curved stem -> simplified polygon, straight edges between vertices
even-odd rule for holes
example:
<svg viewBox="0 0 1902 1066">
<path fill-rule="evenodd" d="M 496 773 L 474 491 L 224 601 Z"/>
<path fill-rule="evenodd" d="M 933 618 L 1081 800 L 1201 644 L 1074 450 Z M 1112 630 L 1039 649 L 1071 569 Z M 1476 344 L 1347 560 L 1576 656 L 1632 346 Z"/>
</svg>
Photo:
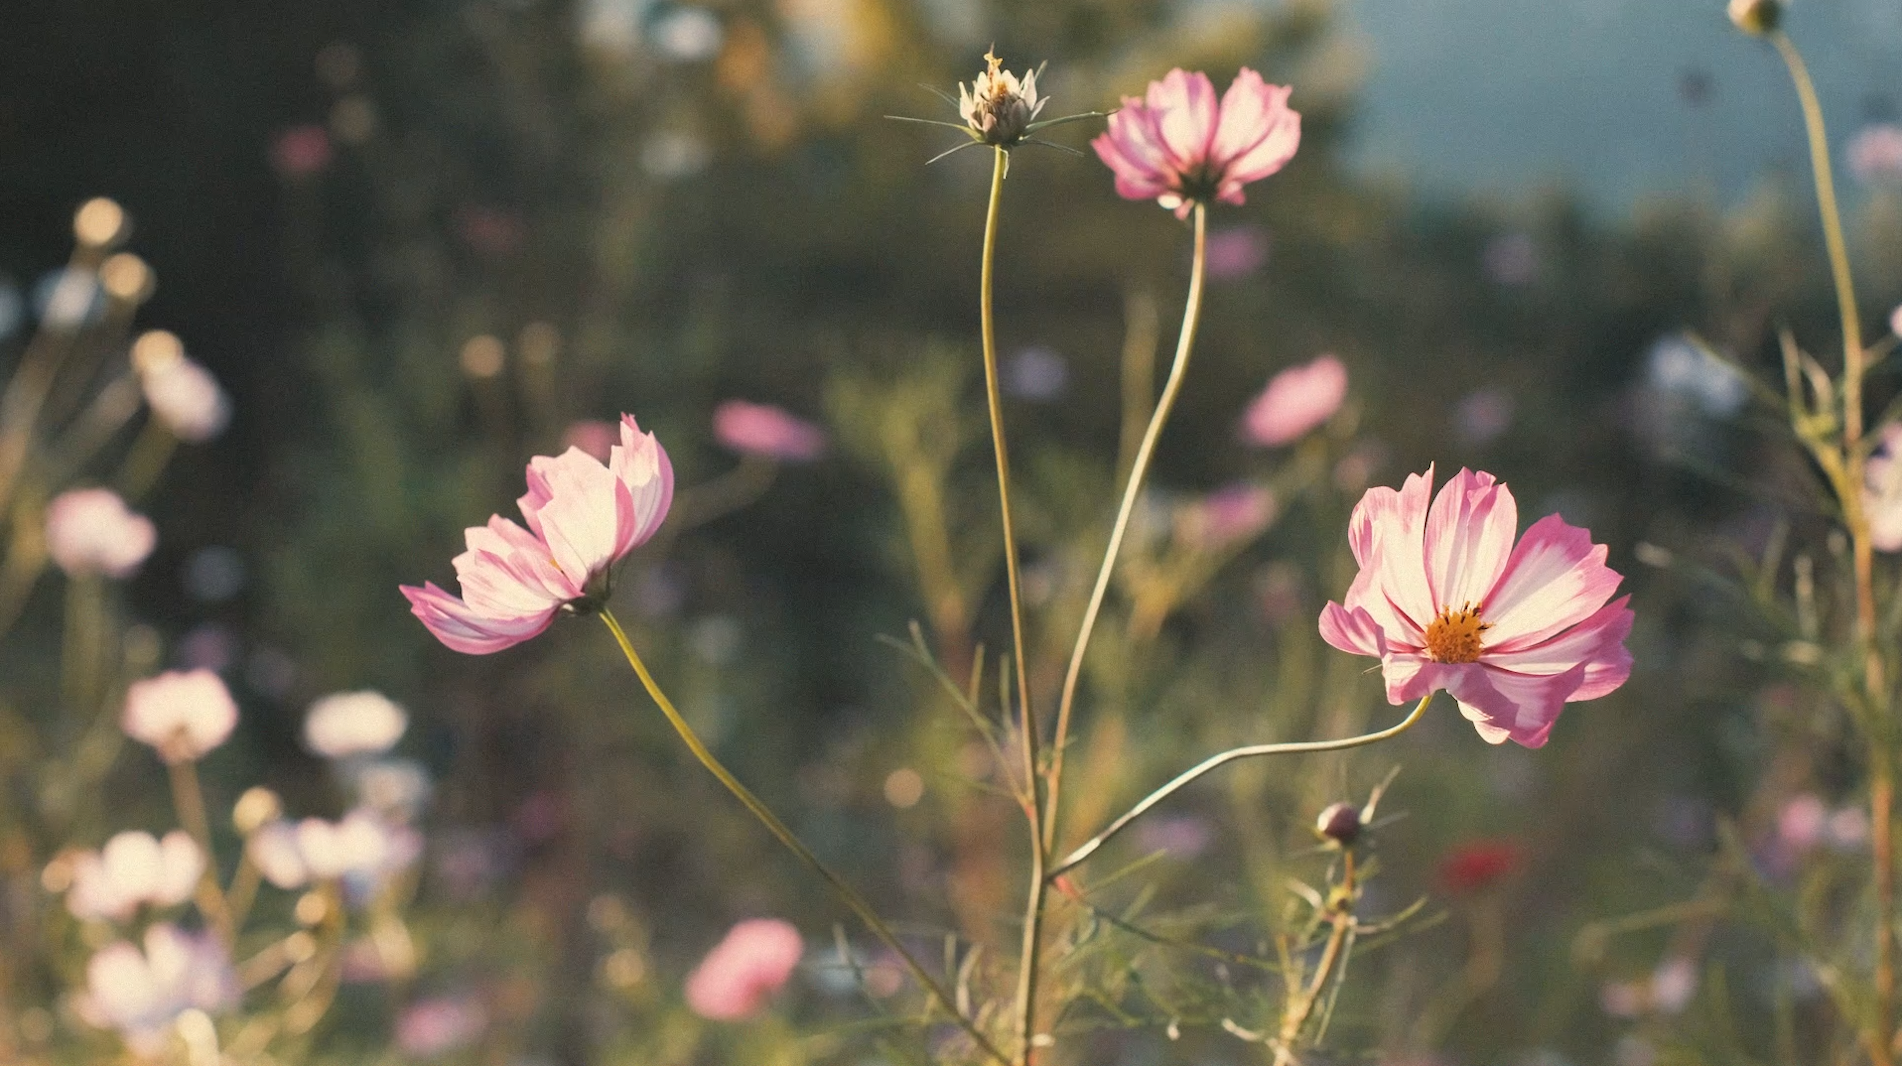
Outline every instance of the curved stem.
<svg viewBox="0 0 1902 1066">
<path fill-rule="evenodd" d="M 1011 1063 L 956 1007 L 954 999 L 900 941 L 863 896 L 808 849 L 774 813 L 719 762 L 657 684 L 613 613 L 605 608 L 599 613 L 648 693 L 695 757 L 783 844 L 832 888 L 878 939 L 896 953 L 922 987 L 987 1056 L 1005 1066 Z"/>
<path fill-rule="evenodd" d="M 1216 768 L 1240 759 L 1260 756 L 1338 751 L 1372 744 L 1401 734 L 1419 721 L 1432 699 L 1433 692 L 1421 699 L 1410 714 L 1398 724 L 1380 731 L 1343 739 L 1254 745 L 1235 748 L 1210 757 L 1149 794 L 1127 812 L 1075 850 L 1048 872 L 1048 877 L 1055 878 L 1086 861 L 1103 845 L 1156 805 L 1183 787 Z"/>
<path fill-rule="evenodd" d="M 1206 243 L 1206 207 L 1198 202 L 1194 209 L 1194 251 L 1191 276 L 1174 363 L 1134 459 L 1112 531 L 1065 676 L 1053 734 L 1049 791 L 1044 837 L 1054 841 L 1064 755 L 1071 712 L 1086 653 L 1139 492 L 1158 439 L 1180 391 L 1198 327 L 1205 277 Z"/>
</svg>

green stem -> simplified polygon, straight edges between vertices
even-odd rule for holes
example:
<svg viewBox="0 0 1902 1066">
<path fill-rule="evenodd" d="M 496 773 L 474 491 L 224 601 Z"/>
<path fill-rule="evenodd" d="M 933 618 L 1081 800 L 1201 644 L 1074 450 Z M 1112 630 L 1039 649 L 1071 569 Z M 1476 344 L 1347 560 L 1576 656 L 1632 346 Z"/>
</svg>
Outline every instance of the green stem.
<svg viewBox="0 0 1902 1066">
<path fill-rule="evenodd" d="M 1031 840 L 1032 872 L 1024 920 L 1017 997 L 1020 1045 L 1018 1062 L 1029 1066 L 1034 1029 L 1036 985 L 1046 882 L 1042 869 L 1047 852 L 1041 827 L 1044 807 L 1039 785 L 1039 726 L 1031 703 L 1025 650 L 1021 584 L 1009 489 L 1010 477 L 997 362 L 993 303 L 995 248 L 1003 184 L 1008 165 L 1008 152 L 1000 147 L 994 149 L 994 167 L 987 211 L 981 270 L 981 331 L 989 417 L 996 464 L 1021 728 L 1026 813 Z"/>
<path fill-rule="evenodd" d="M 657 684 L 613 613 L 605 608 L 599 613 L 651 698 L 696 758 L 786 847 L 820 876 L 883 944 L 895 952 L 924 989 L 988 1057 L 1005 1066 L 1011 1063 L 979 1029 L 957 1009 L 952 995 L 919 962 L 878 915 L 868 901 L 805 846 L 781 820 L 716 758 Z"/>
<path fill-rule="evenodd" d="M 181 759 L 167 765 L 176 813 L 182 825 L 198 844 L 204 854 L 205 866 L 197 891 L 196 900 L 201 911 L 227 949 L 234 946 L 235 933 L 226 899 L 218 884 L 216 856 L 206 806 L 193 760 Z"/>
<path fill-rule="evenodd" d="M 1419 701 L 1412 712 L 1398 724 L 1383 730 L 1344 739 L 1255 745 L 1234 748 L 1210 757 L 1149 794 L 1127 812 L 1075 850 L 1046 875 L 1054 879 L 1087 860 L 1103 845 L 1163 800 L 1203 775 L 1227 763 L 1245 758 L 1272 755 L 1326 752 L 1350 749 L 1382 741 L 1403 733 L 1420 721 L 1434 694 L 1430 693 Z"/>
<path fill-rule="evenodd" d="M 1055 838 L 1064 754 L 1073 704 L 1088 646 L 1145 476 L 1157 442 L 1181 388 L 1199 324 L 1205 276 L 1206 246 L 1206 207 L 1198 202 L 1194 209 L 1194 253 L 1186 305 L 1174 361 L 1162 393 L 1135 456 L 1111 534 L 1064 679 L 1053 736 L 1049 790 L 1044 836 L 1048 841 Z"/>
</svg>

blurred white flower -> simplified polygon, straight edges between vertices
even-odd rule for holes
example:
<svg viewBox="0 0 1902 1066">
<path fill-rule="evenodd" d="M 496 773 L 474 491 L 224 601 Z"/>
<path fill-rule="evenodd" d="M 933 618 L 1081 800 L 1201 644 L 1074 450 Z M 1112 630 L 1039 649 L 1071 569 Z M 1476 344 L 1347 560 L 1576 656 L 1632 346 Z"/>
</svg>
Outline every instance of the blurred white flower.
<svg viewBox="0 0 1902 1066">
<path fill-rule="evenodd" d="M 246 840 L 246 856 L 268 882 L 281 889 L 294 889 L 308 883 L 310 876 L 299 848 L 296 827 L 291 823 L 276 819 L 260 827 Z"/>
<path fill-rule="evenodd" d="M 45 525 L 48 551 L 57 565 L 69 576 L 98 575 L 124 579 L 135 573 L 156 545 L 156 528 L 149 518 L 131 511 L 120 496 L 106 488 L 71 489 L 54 498 L 47 508 Z"/>
<path fill-rule="evenodd" d="M 718 17 L 705 8 L 688 6 L 674 9 L 653 22 L 648 29 L 648 38 L 656 49 L 667 59 L 685 63 L 705 61 L 718 55 L 724 42 L 724 31 Z"/>
<path fill-rule="evenodd" d="M 224 742 L 237 723 L 238 708 L 221 678 L 207 669 L 168 672 L 130 684 L 120 724 L 129 737 L 154 747 L 166 763 L 198 759 Z"/>
<path fill-rule="evenodd" d="M 305 743 L 317 754 L 333 759 L 359 755 L 378 754 L 388 750 L 402 737 L 407 725 L 407 716 L 402 708 L 377 691 L 364 690 L 329 695 L 314 702 L 307 713 L 304 728 Z"/>
<path fill-rule="evenodd" d="M 411 830 L 389 825 L 367 810 L 357 809 L 335 822 L 310 817 L 293 824 L 279 820 L 261 827 L 247 842 L 247 854 L 267 881 L 280 888 L 292 889 L 313 881 L 350 879 L 373 884 L 384 876 L 409 865 L 420 854 L 420 838 Z"/>
<path fill-rule="evenodd" d="M 195 841 L 183 830 L 174 830 L 160 840 L 143 831 L 126 831 L 113 836 L 100 851 L 84 851 L 72 858 L 72 884 L 66 900 L 69 911 L 77 918 L 123 920 L 131 918 L 143 903 L 159 907 L 173 906 L 190 899 L 205 869 L 205 856 Z"/>
<path fill-rule="evenodd" d="M 207 934 L 188 934 L 167 923 L 159 923 L 146 930 L 143 950 L 124 940 L 107 945 L 92 956 L 87 965 L 87 986 L 76 1005 L 82 1017 L 96 1027 L 116 1029 L 135 1052 L 149 1056 L 162 1049 L 170 1025 L 190 1008 L 216 1012 L 234 1005 L 240 993 L 236 977 L 222 948 Z"/>
<path fill-rule="evenodd" d="M 380 759 L 355 766 L 351 774 L 358 801 L 365 807 L 399 823 L 415 821 L 430 798 L 432 787 L 427 771 L 417 762 L 407 759 Z"/>
<path fill-rule="evenodd" d="M 186 356 L 178 339 L 160 330 L 142 336 L 133 346 L 133 364 L 138 374 L 144 396 L 155 417 L 182 441 L 199 442 L 215 437 L 225 428 L 230 416 L 229 401 L 216 380 L 203 366 Z"/>
<path fill-rule="evenodd" d="M 85 323 L 95 320 L 104 312 L 100 286 L 95 272 L 75 267 L 67 267 L 43 275 L 34 288 L 33 299 L 42 327 L 53 330 L 70 331 Z"/>
<path fill-rule="evenodd" d="M 1902 424 L 1892 422 L 1884 425 L 1876 432 L 1881 441 L 1865 463 L 1863 505 L 1870 527 L 1871 543 L 1875 549 L 1886 552 L 1902 551 L 1902 462 L 1898 462 L 1898 454 L 1902 452 Z"/>
<path fill-rule="evenodd" d="M 1715 417 L 1726 417 L 1734 414 L 1742 407 L 1748 396 L 1747 384 L 1732 367 L 1678 335 L 1673 334 L 1657 339 L 1648 353 L 1646 371 L 1649 383 L 1654 390 L 1680 396 L 1692 401 L 1704 414 Z"/>
<path fill-rule="evenodd" d="M 1848 168 L 1858 181 L 1866 185 L 1902 181 L 1902 127 L 1889 123 L 1879 123 L 1863 127 L 1851 138 L 1846 149 Z"/>
</svg>

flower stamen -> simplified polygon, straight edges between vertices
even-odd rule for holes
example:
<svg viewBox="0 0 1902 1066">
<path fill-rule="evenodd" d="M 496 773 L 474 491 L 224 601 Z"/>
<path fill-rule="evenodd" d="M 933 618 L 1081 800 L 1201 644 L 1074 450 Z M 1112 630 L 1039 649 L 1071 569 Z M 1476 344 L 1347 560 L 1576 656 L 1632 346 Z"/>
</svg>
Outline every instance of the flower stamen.
<svg viewBox="0 0 1902 1066">
<path fill-rule="evenodd" d="M 1492 628 L 1492 624 L 1481 621 L 1480 609 L 1469 602 L 1457 610 L 1450 607 L 1444 608 L 1426 630 L 1425 637 L 1427 654 L 1433 661 L 1456 664 L 1476 662 L 1484 651 L 1481 635 L 1485 630 Z"/>
</svg>

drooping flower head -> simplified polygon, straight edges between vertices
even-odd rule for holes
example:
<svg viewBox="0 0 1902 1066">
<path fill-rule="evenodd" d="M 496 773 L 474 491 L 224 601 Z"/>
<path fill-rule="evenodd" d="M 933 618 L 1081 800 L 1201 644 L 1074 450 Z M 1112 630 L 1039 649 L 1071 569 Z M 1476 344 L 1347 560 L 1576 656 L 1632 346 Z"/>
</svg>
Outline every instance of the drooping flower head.
<svg viewBox="0 0 1902 1066">
<path fill-rule="evenodd" d="M 415 614 L 448 648 L 471 654 L 487 654 L 509 647 L 543 632 L 560 610 L 591 611 L 606 599 L 612 566 L 655 533 L 672 503 L 673 471 L 666 452 L 651 433 L 642 433 L 631 415 L 622 415 L 620 443 L 613 447 L 606 465 L 573 446 L 558 457 L 535 456 L 527 468 L 528 492 L 517 501 L 528 528 L 498 516 L 465 531 L 467 550 L 453 560 L 463 595 L 459 598 L 432 584 L 401 587 Z"/>
<path fill-rule="evenodd" d="M 1533 524 L 1515 546 L 1518 508 L 1508 488 L 1488 473 L 1461 470 L 1428 506 L 1434 471 L 1408 477 L 1402 489 L 1372 487 L 1357 506 L 1350 522 L 1349 543 L 1360 570 L 1341 603 L 1328 602 L 1319 620 L 1321 636 L 1339 650 L 1379 658 L 1390 702 L 1400 705 L 1444 688 L 1487 742 L 1540 747 L 1565 704 L 1606 696 L 1626 681 L 1633 661 L 1623 643 L 1634 623 L 1627 596 L 1607 603 L 1622 579 L 1605 564 L 1607 548 L 1591 543 L 1590 534 L 1553 514 Z"/>
<path fill-rule="evenodd" d="M 129 737 L 154 747 L 165 762 L 170 763 L 199 759 L 225 741 L 237 723 L 238 708 L 221 678 L 208 669 L 168 672 L 129 685 L 120 725 Z"/>
<path fill-rule="evenodd" d="M 106 488 L 90 488 L 65 491 L 51 501 L 46 512 L 47 549 L 56 564 L 69 576 L 98 575 L 124 579 L 135 573 L 156 545 L 156 529 L 151 520 L 131 510 L 120 496 Z"/>
<path fill-rule="evenodd" d="M 1298 439 L 1327 421 L 1340 408 L 1347 394 L 1348 376 L 1344 365 L 1336 356 L 1325 354 L 1308 363 L 1283 370 L 1274 376 L 1244 414 L 1242 432 L 1245 442 L 1261 447 L 1281 446 Z"/>
<path fill-rule="evenodd" d="M 757 1013 L 789 979 L 804 951 L 803 941 L 794 926 L 778 919 L 751 919 L 737 923 L 690 975 L 685 986 L 686 1003 L 697 1013 L 712 1020 L 729 1021 L 742 1019 Z"/>
<path fill-rule="evenodd" d="M 994 54 L 986 52 L 987 69 L 979 73 L 970 86 L 959 84 L 959 110 L 975 140 L 994 146 L 1010 147 L 1020 142 L 1047 101 L 1039 98 L 1036 86 L 1036 70 L 1028 71 L 1020 81 L 1017 76 L 1002 68 L 1002 60 Z"/>
<path fill-rule="evenodd" d="M 786 462 L 808 462 L 822 455 L 826 446 L 826 437 L 822 430 L 776 406 L 733 399 L 718 404 L 713 415 L 714 435 L 722 445 L 739 453 Z"/>
<path fill-rule="evenodd" d="M 340 758 L 385 752 L 400 739 L 407 727 L 407 716 L 401 707 L 377 691 L 365 690 L 332 694 L 312 703 L 305 720 L 304 739 L 311 750 L 327 758 Z"/>
<path fill-rule="evenodd" d="M 1218 103 L 1211 81 L 1202 72 L 1188 73 L 1178 68 L 1149 85 L 1145 98 L 1125 97 L 1121 109 L 1109 118 L 1107 131 L 1092 141 L 1092 147 L 1115 175 L 1117 193 L 1129 200 L 1151 199 L 1185 219 L 1195 204 L 1216 201 L 1237 205 L 1245 202 L 1243 186 L 1279 171 L 1295 154 L 1300 140 L 1300 115 L 1286 106 L 1292 89 L 1265 83 L 1254 70 L 1244 67 Z"/>
</svg>

